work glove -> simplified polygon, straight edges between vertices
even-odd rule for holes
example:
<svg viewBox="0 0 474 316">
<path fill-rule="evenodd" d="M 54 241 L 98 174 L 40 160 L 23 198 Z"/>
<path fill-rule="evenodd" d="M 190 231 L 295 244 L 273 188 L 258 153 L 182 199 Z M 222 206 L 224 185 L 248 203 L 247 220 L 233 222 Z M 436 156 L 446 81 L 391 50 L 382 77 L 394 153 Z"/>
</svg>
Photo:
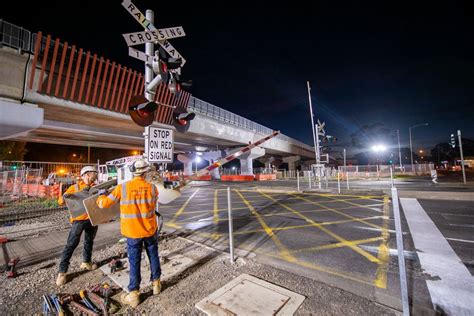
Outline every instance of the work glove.
<svg viewBox="0 0 474 316">
<path fill-rule="evenodd" d="M 107 190 L 105 189 L 101 189 L 98 191 L 98 195 L 107 195 Z"/>
<path fill-rule="evenodd" d="M 89 191 L 91 187 L 89 186 L 85 186 L 87 187 L 84 187 L 83 191 L 89 192 Z"/>
</svg>

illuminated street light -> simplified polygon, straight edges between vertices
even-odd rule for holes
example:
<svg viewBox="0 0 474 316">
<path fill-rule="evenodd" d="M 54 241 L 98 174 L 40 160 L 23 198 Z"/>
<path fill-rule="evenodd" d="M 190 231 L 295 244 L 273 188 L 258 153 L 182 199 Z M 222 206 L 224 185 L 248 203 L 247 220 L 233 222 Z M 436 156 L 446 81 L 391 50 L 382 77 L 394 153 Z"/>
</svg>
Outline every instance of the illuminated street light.
<svg viewBox="0 0 474 316">
<path fill-rule="evenodd" d="M 378 145 L 374 145 L 371 147 L 372 151 L 377 152 L 375 153 L 380 152 L 384 152 L 386 150 L 386 146 L 381 144 L 376 144 Z"/>
</svg>

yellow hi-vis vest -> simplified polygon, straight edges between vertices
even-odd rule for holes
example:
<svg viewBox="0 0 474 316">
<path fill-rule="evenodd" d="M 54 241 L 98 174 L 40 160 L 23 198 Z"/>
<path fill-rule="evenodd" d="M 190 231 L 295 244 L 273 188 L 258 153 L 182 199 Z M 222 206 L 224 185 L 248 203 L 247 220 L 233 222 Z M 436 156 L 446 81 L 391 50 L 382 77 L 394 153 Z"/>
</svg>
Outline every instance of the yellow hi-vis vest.
<svg viewBox="0 0 474 316">
<path fill-rule="evenodd" d="M 66 194 L 71 194 L 82 191 L 84 188 L 88 186 L 83 180 L 79 180 L 76 184 L 70 186 L 63 195 Z M 89 218 L 88 214 L 86 213 L 75 217 L 70 217 L 70 222 L 72 223 L 75 221 L 79 221 L 88 220 Z M 61 195 L 58 199 L 58 204 L 60 205 L 64 205 L 64 200 L 62 196 Z"/>
<path fill-rule="evenodd" d="M 107 208 L 111 206 L 116 202 L 120 202 L 120 210 L 121 232 L 125 237 L 132 238 L 143 238 L 152 236 L 156 231 L 157 227 L 155 211 L 158 197 L 158 190 L 154 185 L 146 181 L 141 177 L 135 177 L 130 181 L 120 184 L 107 196 L 99 196 L 96 203 L 101 208 Z"/>
</svg>

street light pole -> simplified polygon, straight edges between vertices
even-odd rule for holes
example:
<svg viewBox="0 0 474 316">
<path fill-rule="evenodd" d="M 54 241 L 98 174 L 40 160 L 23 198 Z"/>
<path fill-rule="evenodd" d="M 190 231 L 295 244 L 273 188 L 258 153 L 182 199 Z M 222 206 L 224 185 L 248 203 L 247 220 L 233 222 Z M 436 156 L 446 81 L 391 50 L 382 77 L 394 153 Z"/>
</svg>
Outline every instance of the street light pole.
<svg viewBox="0 0 474 316">
<path fill-rule="evenodd" d="M 466 184 L 465 166 L 464 165 L 463 150 L 462 145 L 461 132 L 459 129 L 457 132 L 459 144 L 460 153 L 461 163 L 463 179 L 463 183 Z"/>
<path fill-rule="evenodd" d="M 401 152 L 400 140 L 399 131 L 397 128 L 398 147 L 399 151 L 399 159 L 400 171 L 402 168 Z M 411 146 L 411 141 L 410 144 Z"/>
<path fill-rule="evenodd" d="M 412 142 L 412 138 L 411 129 L 420 126 L 427 126 L 430 124 L 426 123 L 420 123 L 422 124 L 417 124 L 413 126 L 409 127 L 409 131 L 410 149 L 410 156 L 411 160 L 412 170 L 413 172 L 413 155 Z"/>
<path fill-rule="evenodd" d="M 313 114 L 312 105 L 311 95 L 310 90 L 311 90 L 310 85 L 308 80 L 307 82 L 307 88 L 308 92 L 309 104 L 311 120 L 313 137 L 315 154 L 316 164 L 319 164 L 320 162 L 318 158 L 319 158 L 318 145 L 316 139 L 315 127 Z"/>
</svg>

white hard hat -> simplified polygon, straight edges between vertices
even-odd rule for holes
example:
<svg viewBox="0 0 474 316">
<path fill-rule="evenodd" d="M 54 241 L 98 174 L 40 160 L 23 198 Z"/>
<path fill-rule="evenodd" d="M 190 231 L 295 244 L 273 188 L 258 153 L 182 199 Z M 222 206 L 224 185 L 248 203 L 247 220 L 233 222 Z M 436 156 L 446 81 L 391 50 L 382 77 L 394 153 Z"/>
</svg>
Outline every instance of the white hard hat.
<svg viewBox="0 0 474 316">
<path fill-rule="evenodd" d="M 83 176 L 88 172 L 93 172 L 97 173 L 97 171 L 95 167 L 91 166 L 86 166 L 82 168 L 80 172 L 80 175 Z"/>
<path fill-rule="evenodd" d="M 136 161 L 135 161 L 132 166 L 132 170 L 131 170 L 134 175 L 139 175 L 144 173 L 150 170 L 150 166 L 148 162 L 146 160 L 140 159 Z"/>
</svg>

